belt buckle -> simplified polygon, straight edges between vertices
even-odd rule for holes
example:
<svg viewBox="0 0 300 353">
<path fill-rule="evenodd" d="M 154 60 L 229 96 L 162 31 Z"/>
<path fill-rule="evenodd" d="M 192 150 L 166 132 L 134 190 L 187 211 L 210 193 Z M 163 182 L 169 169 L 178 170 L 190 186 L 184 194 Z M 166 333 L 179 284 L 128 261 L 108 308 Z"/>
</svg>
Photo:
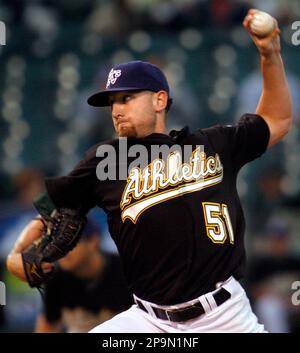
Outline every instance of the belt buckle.
<svg viewBox="0 0 300 353">
<path fill-rule="evenodd" d="M 182 320 L 178 319 L 178 314 L 180 314 L 180 313 L 185 311 L 187 309 L 191 307 L 189 306 L 187 307 L 180 309 L 182 308 L 180 308 L 172 310 L 165 310 L 165 315 L 166 313 L 167 319 L 171 322 L 176 322 L 185 321 L 187 320 Z M 174 317 L 176 317 L 172 319 L 169 314 L 169 313 L 174 314 Z"/>
<path fill-rule="evenodd" d="M 170 318 L 168 310 L 165 310 L 165 313 L 169 322 L 173 322 Z"/>
<path fill-rule="evenodd" d="M 224 282 L 225 281 L 219 281 L 221 282 L 217 282 L 215 286 L 217 290 L 218 289 L 221 288 Z"/>
</svg>

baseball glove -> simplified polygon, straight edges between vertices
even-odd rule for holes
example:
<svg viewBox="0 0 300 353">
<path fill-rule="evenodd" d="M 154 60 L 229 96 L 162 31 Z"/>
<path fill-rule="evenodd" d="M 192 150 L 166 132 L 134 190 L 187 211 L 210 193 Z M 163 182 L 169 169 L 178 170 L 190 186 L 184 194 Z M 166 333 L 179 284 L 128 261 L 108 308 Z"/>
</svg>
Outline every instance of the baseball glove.
<svg viewBox="0 0 300 353">
<path fill-rule="evenodd" d="M 72 250 L 78 242 L 81 234 L 86 223 L 86 217 L 81 215 L 77 210 L 62 208 L 53 211 L 51 216 L 43 216 L 45 222 L 41 237 L 30 246 L 22 252 L 22 257 L 23 265 L 27 280 L 31 287 L 40 287 L 42 283 L 51 277 L 52 271 L 45 273 L 42 267 L 42 262 L 52 263 L 65 256 L 68 252 Z"/>
</svg>

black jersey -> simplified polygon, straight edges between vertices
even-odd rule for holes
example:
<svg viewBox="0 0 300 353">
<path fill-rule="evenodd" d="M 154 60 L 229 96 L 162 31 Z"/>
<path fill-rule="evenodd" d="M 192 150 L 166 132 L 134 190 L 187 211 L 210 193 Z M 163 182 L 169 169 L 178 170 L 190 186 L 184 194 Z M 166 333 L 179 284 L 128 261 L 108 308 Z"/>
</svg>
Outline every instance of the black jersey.
<svg viewBox="0 0 300 353">
<path fill-rule="evenodd" d="M 128 150 L 136 144 L 143 145 L 149 152 L 152 145 L 183 146 L 191 146 L 192 152 L 188 159 L 182 162 L 176 153 L 171 153 L 163 160 L 150 158 L 150 163 L 143 168 L 134 167 L 128 171 L 127 179 L 122 179 L 100 181 L 96 174 L 97 167 L 101 158 L 96 156 L 97 146 L 90 150 L 85 157 L 68 176 L 46 179 L 46 186 L 50 196 L 57 207 L 80 207 L 86 211 L 95 206 L 102 207 L 107 214 L 110 233 L 118 248 L 127 281 L 133 293 L 142 299 L 162 305 L 169 305 L 188 301 L 214 289 L 217 282 L 224 280 L 232 275 L 238 279 L 243 276 L 245 263 L 244 234 L 245 222 L 236 187 L 237 173 L 244 164 L 258 157 L 266 150 L 269 139 L 269 130 L 265 121 L 259 116 L 247 114 L 243 116 L 236 126 L 216 126 L 191 133 L 188 128 L 168 134 L 153 133 L 144 138 L 128 138 Z M 116 139 L 105 143 L 114 147 L 116 154 L 115 167 L 121 167 L 123 162 L 119 155 L 124 152 L 118 149 L 120 140 Z M 128 165 L 133 161 L 129 158 L 126 162 Z"/>
</svg>

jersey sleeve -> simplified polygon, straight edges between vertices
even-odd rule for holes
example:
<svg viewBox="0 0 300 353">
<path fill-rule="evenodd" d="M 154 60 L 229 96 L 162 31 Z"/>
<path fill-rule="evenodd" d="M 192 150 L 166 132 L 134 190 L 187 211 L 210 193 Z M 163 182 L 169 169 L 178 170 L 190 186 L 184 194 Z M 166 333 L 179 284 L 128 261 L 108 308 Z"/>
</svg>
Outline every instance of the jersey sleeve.
<svg viewBox="0 0 300 353">
<path fill-rule="evenodd" d="M 59 177 L 50 177 L 45 179 L 45 184 L 47 192 L 56 207 L 73 208 L 78 209 L 84 213 L 88 212 L 90 208 L 94 207 L 96 203 L 95 200 L 94 191 L 96 180 L 96 159 L 94 154 L 90 153 L 67 175 Z"/>
<path fill-rule="evenodd" d="M 204 129 L 211 143 L 216 149 L 216 150 L 224 153 L 229 152 L 234 166 L 238 170 L 247 163 L 261 156 L 266 150 L 269 142 L 270 134 L 269 128 L 265 120 L 261 116 L 254 114 L 245 114 L 240 119 L 236 125 L 230 126 L 218 126 L 206 129 Z"/>
</svg>

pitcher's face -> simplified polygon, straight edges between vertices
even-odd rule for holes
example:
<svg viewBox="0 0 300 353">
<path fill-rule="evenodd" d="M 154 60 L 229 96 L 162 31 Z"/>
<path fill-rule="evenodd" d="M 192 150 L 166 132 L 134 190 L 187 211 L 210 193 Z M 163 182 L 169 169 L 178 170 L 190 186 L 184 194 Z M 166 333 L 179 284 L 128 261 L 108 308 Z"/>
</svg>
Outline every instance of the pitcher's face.
<svg viewBox="0 0 300 353">
<path fill-rule="evenodd" d="M 156 92 L 146 91 L 128 91 L 124 92 L 117 92 L 110 95 L 109 99 L 112 111 L 112 118 L 115 129 L 119 137 L 144 137 L 154 132 L 156 124 L 155 96 Z"/>
</svg>

